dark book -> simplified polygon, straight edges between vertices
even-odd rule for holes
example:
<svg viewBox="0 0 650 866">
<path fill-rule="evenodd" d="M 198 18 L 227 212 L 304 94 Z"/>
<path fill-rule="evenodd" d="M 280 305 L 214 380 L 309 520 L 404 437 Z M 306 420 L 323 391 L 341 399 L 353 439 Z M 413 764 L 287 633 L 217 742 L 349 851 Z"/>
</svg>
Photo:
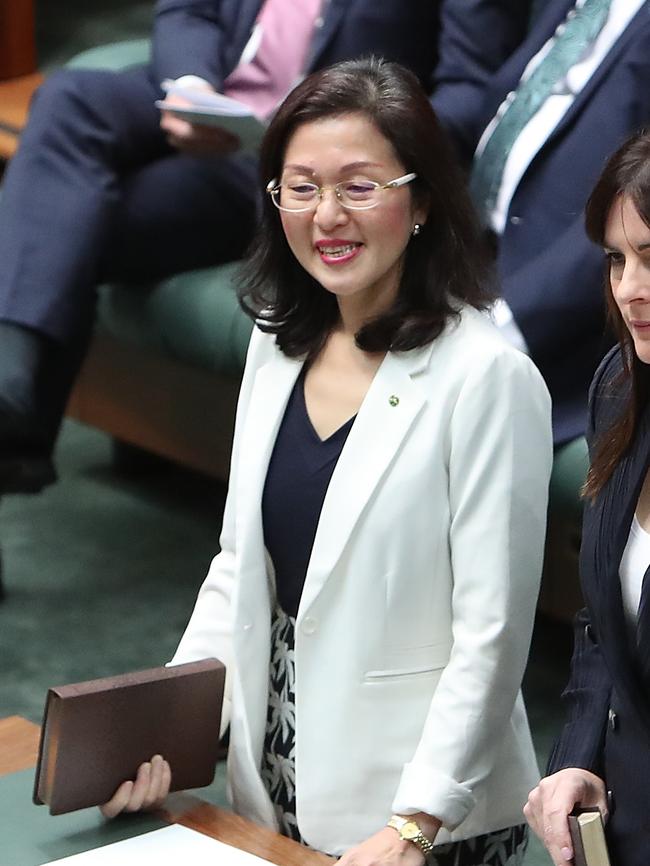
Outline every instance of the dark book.
<svg viewBox="0 0 650 866">
<path fill-rule="evenodd" d="M 575 809 L 568 817 L 570 831 L 574 853 L 574 866 L 611 866 L 607 848 L 601 812 L 596 806 L 592 808 Z"/>
<path fill-rule="evenodd" d="M 215 658 L 174 666 L 162 667 L 53 688 L 48 691 L 41 734 L 33 797 L 35 804 L 49 804 L 51 814 L 60 814 L 107 802 L 124 780 L 134 779 L 140 764 L 159 753 L 169 762 L 172 773 L 172 790 L 202 787 L 213 781 L 219 750 L 219 731 L 225 679 L 225 666 Z"/>
</svg>

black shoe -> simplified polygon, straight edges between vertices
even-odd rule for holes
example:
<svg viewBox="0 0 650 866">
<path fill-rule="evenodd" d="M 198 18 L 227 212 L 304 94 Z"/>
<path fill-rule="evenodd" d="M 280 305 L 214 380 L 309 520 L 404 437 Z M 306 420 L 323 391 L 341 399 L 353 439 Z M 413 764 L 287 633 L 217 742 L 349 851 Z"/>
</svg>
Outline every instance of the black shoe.
<svg viewBox="0 0 650 866">
<path fill-rule="evenodd" d="M 37 493 L 57 480 L 57 476 L 52 459 L 46 455 L 26 455 L 24 456 L 0 456 L 0 495 L 8 494 Z"/>
</svg>

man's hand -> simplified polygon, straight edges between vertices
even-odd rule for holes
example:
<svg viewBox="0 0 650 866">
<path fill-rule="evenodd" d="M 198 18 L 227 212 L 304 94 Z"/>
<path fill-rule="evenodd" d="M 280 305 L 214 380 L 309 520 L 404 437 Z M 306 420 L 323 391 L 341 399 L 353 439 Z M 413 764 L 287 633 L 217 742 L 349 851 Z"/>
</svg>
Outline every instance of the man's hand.
<svg viewBox="0 0 650 866">
<path fill-rule="evenodd" d="M 196 156 L 223 156 L 234 152 L 239 148 L 240 144 L 238 137 L 227 131 L 218 127 L 192 123 L 184 119 L 173 115 L 162 108 L 160 127 L 167 135 L 167 139 L 170 145 L 185 153 Z M 167 105 L 191 108 L 193 103 L 178 94 L 168 93 L 164 101 Z M 203 88 L 208 92 L 215 92 L 207 83 Z"/>
<path fill-rule="evenodd" d="M 568 816 L 575 806 L 586 807 L 598 806 L 605 821 L 608 815 L 606 790 L 602 779 L 590 772 L 579 768 L 566 768 L 541 780 L 538 786 L 531 791 L 523 811 L 528 823 L 547 848 L 555 866 L 565 866 L 574 856 L 568 824 Z"/>
</svg>

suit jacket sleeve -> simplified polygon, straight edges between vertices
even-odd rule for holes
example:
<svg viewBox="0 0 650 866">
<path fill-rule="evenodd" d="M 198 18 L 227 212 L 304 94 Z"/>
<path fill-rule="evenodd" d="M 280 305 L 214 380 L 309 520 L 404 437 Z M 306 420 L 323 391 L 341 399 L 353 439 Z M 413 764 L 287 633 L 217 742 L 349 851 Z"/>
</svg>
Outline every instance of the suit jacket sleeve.
<svg viewBox="0 0 650 866">
<path fill-rule="evenodd" d="M 187 74 L 197 75 L 209 82 L 218 90 L 222 89 L 224 80 L 229 71 L 225 64 L 226 41 L 228 37 L 224 19 L 224 8 L 228 5 L 222 0 L 158 0 L 155 9 L 153 37 L 153 69 L 156 80 L 160 82 L 167 78 L 175 79 Z"/>
<path fill-rule="evenodd" d="M 238 448 L 241 437 L 238 432 L 244 424 L 256 371 L 260 362 L 260 355 L 272 345 L 272 341 L 262 338 L 261 332 L 254 328 L 249 347 L 236 414 L 235 431 L 228 489 L 220 538 L 220 551 L 214 559 L 198 594 L 193 612 L 171 663 L 176 664 L 217 656 L 226 666 L 226 683 L 221 723 L 221 733 L 228 727 L 231 714 L 232 675 L 232 625 L 231 600 L 234 584 L 236 550 L 235 545 L 235 526 Z"/>
<path fill-rule="evenodd" d="M 510 306 L 517 325 L 523 334 L 531 357 L 542 367 L 546 361 L 569 355 L 581 342 L 590 340 L 594 334 L 602 334 L 605 311 L 602 255 L 585 234 L 583 213 L 581 209 L 564 231 L 556 235 L 537 256 L 525 260 L 518 268 L 502 277 L 502 294 Z"/>
<path fill-rule="evenodd" d="M 542 565 L 548 481 L 551 467 L 550 398 L 540 375 L 526 356 L 510 349 L 468 377 L 457 400 L 450 428 L 449 497 L 451 516 L 449 539 L 453 575 L 452 616 L 453 647 L 433 697 L 420 741 L 411 762 L 405 766 L 393 807 L 396 811 L 420 809 L 438 817 L 448 828 L 458 825 L 474 806 L 473 787 L 488 775 L 501 758 L 501 744 L 515 705 L 527 658 Z"/>
<path fill-rule="evenodd" d="M 485 91 L 493 73 L 502 65 L 523 40 L 526 35 L 531 4 L 530 0 L 446 0 L 441 7 L 440 20 L 439 59 L 435 74 L 432 104 L 441 121 L 453 138 L 462 156 L 470 160 L 481 132 Z"/>
</svg>

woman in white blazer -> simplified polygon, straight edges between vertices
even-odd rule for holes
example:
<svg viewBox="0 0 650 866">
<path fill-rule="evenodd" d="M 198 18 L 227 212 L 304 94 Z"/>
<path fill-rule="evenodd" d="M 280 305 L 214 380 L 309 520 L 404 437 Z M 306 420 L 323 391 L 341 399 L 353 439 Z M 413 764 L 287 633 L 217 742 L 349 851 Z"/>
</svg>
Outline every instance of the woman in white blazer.
<svg viewBox="0 0 650 866">
<path fill-rule="evenodd" d="M 286 100 L 267 131 L 261 162 L 268 193 L 260 235 L 249 266 L 243 304 L 256 319 L 240 395 L 220 553 L 213 562 L 173 662 L 216 656 L 225 661 L 228 672 L 223 724 L 230 724 L 229 785 L 235 811 L 353 864 L 520 864 L 526 840 L 520 808 L 539 777 L 519 689 L 529 645 L 541 567 L 551 449 L 549 396 L 529 358 L 511 348 L 481 311 L 488 301 L 481 242 L 462 181 L 425 95 L 412 75 L 394 64 L 371 60 L 343 63 L 309 77 Z M 168 772 L 158 759 L 112 800 L 112 811 L 158 798 L 166 789 Z"/>
</svg>

